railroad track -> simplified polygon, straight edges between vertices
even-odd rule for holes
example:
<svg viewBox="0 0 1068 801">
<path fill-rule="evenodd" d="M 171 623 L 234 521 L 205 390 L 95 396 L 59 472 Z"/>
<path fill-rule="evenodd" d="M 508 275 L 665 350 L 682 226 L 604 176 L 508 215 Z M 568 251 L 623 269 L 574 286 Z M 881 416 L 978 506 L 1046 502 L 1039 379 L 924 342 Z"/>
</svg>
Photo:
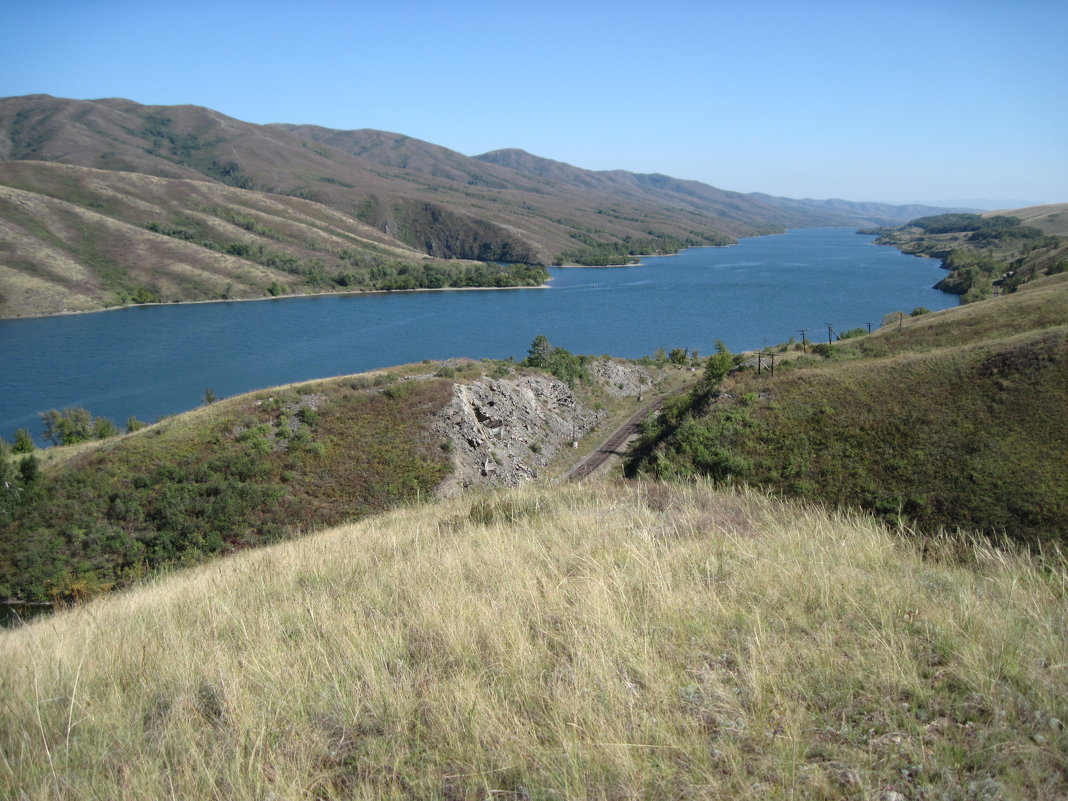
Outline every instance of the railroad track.
<svg viewBox="0 0 1068 801">
<path fill-rule="evenodd" d="M 643 420 L 656 411 L 670 398 L 689 390 L 689 386 L 666 395 L 638 410 L 608 437 L 597 449 L 586 456 L 564 476 L 564 481 L 578 481 L 590 475 L 600 467 L 611 457 L 620 454 L 620 447 L 632 436 L 636 434 Z"/>
</svg>

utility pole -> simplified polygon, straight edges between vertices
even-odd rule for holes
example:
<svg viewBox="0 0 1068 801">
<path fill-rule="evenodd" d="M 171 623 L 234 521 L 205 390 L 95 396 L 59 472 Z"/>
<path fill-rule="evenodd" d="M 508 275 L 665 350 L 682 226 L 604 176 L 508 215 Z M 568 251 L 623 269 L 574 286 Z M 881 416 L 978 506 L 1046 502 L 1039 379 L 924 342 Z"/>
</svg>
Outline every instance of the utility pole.
<svg viewBox="0 0 1068 801">
<path fill-rule="evenodd" d="M 803 353 L 807 355 L 807 340 L 806 336 L 809 329 L 799 329 L 799 331 L 802 335 Z"/>
<path fill-rule="evenodd" d="M 762 362 L 763 350 L 758 351 L 758 375 L 760 375 L 762 370 Z"/>
<path fill-rule="evenodd" d="M 770 376 L 774 378 L 774 370 L 775 356 L 774 352 L 769 354 L 770 364 Z"/>
<path fill-rule="evenodd" d="M 828 329 L 828 345 L 832 344 L 832 335 L 834 334 L 833 329 L 833 324 L 829 323 L 825 323 Z"/>
<path fill-rule="evenodd" d="M 867 328 L 867 331 L 870 335 L 871 331 L 871 326 L 872 326 L 871 322 L 867 322 L 866 324 Z"/>
</svg>

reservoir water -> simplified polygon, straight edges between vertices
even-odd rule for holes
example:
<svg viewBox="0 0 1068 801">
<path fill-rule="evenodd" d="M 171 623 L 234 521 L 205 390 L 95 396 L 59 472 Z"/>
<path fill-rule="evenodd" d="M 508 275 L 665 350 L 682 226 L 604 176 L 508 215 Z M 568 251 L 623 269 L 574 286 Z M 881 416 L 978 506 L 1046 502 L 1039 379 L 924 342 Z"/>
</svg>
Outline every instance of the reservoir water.
<svg viewBox="0 0 1068 801">
<path fill-rule="evenodd" d="M 734 351 L 785 341 L 805 327 L 817 342 L 832 323 L 838 332 L 870 323 L 876 328 L 885 313 L 923 306 L 934 310 L 956 305 L 958 299 L 930 288 L 944 274 L 937 261 L 908 256 L 849 229 L 798 229 L 782 235 L 747 239 L 729 248 L 694 248 L 672 257 L 645 258 L 639 267 L 551 269 L 551 289 L 395 293 L 272 299 L 263 301 L 134 307 L 107 312 L 0 322 L 0 434 L 10 441 L 16 428 L 27 428 L 41 443 L 40 411 L 79 405 L 122 426 L 131 415 L 147 422 L 197 406 L 209 386 L 219 398 L 259 388 L 418 361 L 456 357 L 522 358 L 537 333 L 576 353 L 640 357 L 662 348 L 686 347 L 710 354 L 718 338 Z"/>
</svg>

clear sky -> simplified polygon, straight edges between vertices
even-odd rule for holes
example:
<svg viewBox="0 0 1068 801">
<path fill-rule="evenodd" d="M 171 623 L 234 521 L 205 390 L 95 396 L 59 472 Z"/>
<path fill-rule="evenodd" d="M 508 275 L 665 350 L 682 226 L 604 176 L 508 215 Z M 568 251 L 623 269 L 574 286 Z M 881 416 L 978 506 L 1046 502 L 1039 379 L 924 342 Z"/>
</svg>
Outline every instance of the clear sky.
<svg viewBox="0 0 1068 801">
<path fill-rule="evenodd" d="M 725 189 L 787 196 L 897 202 L 987 198 L 1039 202 L 1068 202 L 1068 0 L 930 0 L 926 2 L 787 2 L 754 0 L 569 2 L 371 0 L 367 2 L 176 2 L 103 0 L 3 2 L 0 51 L 0 96 L 43 93 L 72 98 L 124 97 L 146 104 L 198 104 L 250 122 L 314 123 L 340 129 L 377 128 L 424 139 L 470 155 L 510 146 L 589 169 L 623 169 L 697 179 Z"/>
</svg>

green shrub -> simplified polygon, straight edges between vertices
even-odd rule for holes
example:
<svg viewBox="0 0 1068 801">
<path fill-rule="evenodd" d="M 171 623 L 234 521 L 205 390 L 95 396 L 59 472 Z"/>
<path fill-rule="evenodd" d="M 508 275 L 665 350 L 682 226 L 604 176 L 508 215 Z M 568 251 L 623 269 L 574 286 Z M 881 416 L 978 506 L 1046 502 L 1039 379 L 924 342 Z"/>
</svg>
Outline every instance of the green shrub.
<svg viewBox="0 0 1068 801">
<path fill-rule="evenodd" d="M 12 448 L 12 453 L 19 454 L 32 453 L 35 448 L 34 442 L 32 436 L 27 429 L 21 428 L 15 431 L 14 442 Z"/>
</svg>

